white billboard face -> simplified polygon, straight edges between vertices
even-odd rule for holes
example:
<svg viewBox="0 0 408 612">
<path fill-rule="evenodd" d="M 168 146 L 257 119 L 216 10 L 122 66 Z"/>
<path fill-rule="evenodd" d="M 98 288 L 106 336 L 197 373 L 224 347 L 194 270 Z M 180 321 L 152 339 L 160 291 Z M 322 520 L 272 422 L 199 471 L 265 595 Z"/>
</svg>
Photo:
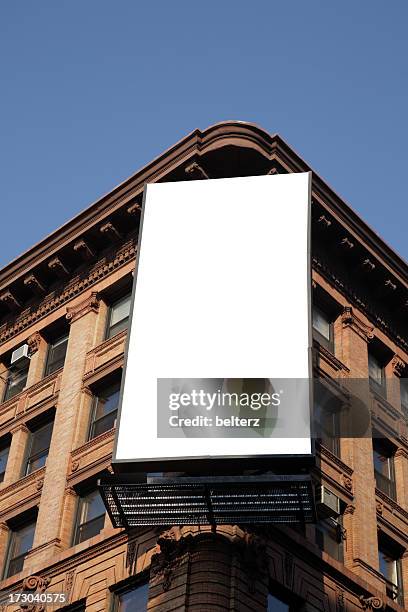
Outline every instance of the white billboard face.
<svg viewBox="0 0 408 612">
<path fill-rule="evenodd" d="M 309 217 L 310 213 L 310 173 L 153 184 L 146 185 L 139 253 L 134 285 L 133 304 L 114 461 L 147 464 L 158 461 L 158 469 L 163 469 L 165 459 L 254 457 L 284 455 L 307 455 L 311 453 L 309 380 L 311 359 Z"/>
</svg>

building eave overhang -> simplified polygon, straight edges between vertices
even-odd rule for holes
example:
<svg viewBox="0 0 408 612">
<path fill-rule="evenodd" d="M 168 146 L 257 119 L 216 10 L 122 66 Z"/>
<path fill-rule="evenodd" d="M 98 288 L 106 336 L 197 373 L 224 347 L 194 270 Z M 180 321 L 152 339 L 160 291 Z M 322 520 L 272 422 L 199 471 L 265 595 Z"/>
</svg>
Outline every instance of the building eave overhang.
<svg viewBox="0 0 408 612">
<path fill-rule="evenodd" d="M 213 125 L 204 130 L 196 129 L 161 154 L 66 223 L 0 270 L 0 291 L 4 291 L 9 285 L 28 273 L 97 224 L 104 220 L 115 211 L 124 206 L 142 192 L 145 183 L 161 180 L 169 173 L 187 162 L 227 146 L 241 147 L 245 149 L 254 149 L 268 161 L 277 158 L 286 160 L 292 171 L 313 171 L 313 190 L 322 195 L 334 216 L 366 246 L 380 262 L 394 274 L 402 284 L 408 287 L 408 264 L 368 226 L 354 210 L 277 134 L 270 134 L 256 124 L 239 121 L 224 121 Z"/>
</svg>

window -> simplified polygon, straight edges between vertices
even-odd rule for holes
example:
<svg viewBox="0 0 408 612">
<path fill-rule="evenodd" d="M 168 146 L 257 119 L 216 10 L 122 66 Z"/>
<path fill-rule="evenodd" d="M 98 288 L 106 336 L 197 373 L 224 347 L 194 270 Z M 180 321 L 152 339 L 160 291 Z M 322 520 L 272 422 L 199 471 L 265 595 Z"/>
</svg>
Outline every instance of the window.
<svg viewBox="0 0 408 612">
<path fill-rule="evenodd" d="M 9 548 L 5 570 L 4 579 L 19 572 L 23 569 L 24 560 L 33 543 L 35 528 L 35 521 L 31 521 L 12 530 L 10 537 Z"/>
<path fill-rule="evenodd" d="M 334 345 L 333 328 L 332 317 L 318 306 L 314 305 L 312 311 L 312 315 L 313 333 L 314 337 L 319 343 L 332 352 L 334 351 Z"/>
<path fill-rule="evenodd" d="M 385 537 L 380 534 L 378 546 L 379 560 L 379 571 L 385 577 L 387 596 L 396 601 L 402 606 L 404 605 L 403 596 L 401 562 L 400 558 L 402 552 L 397 545 L 388 538 Z"/>
<path fill-rule="evenodd" d="M 290 609 L 289 605 L 274 595 L 273 595 L 269 593 L 268 595 L 267 602 L 267 612 L 288 612 L 291 610 Z"/>
<path fill-rule="evenodd" d="M 143 612 L 147 610 L 148 596 L 148 583 L 144 583 L 128 589 L 116 594 L 114 612 Z"/>
<path fill-rule="evenodd" d="M 93 490 L 80 498 L 78 506 L 77 523 L 74 540 L 74 544 L 77 544 L 97 535 L 103 528 L 105 517 L 105 508 L 101 497 L 98 490 Z"/>
<path fill-rule="evenodd" d="M 64 334 L 58 338 L 53 342 L 49 344 L 48 350 L 47 359 L 45 370 L 45 376 L 49 375 L 63 367 L 65 359 L 67 349 L 68 341 L 68 334 Z"/>
<path fill-rule="evenodd" d="M 97 392 L 95 396 L 89 438 L 89 440 L 113 428 L 116 420 L 120 388 L 120 383 L 118 380 L 117 382 L 108 386 L 104 389 Z"/>
<path fill-rule="evenodd" d="M 25 475 L 29 474 L 39 469 L 44 466 L 47 458 L 53 429 L 53 421 L 51 421 L 38 427 L 31 432 L 29 441 L 27 462 L 26 463 L 26 468 Z"/>
<path fill-rule="evenodd" d="M 371 389 L 385 397 L 386 393 L 386 381 L 385 374 L 384 365 L 380 358 L 373 352 L 369 351 L 368 355 L 368 359 L 369 379 Z"/>
<path fill-rule="evenodd" d="M 405 377 L 400 379 L 400 385 L 401 401 L 402 407 L 407 416 L 408 416 L 408 378 Z M 404 375 L 407 376 L 408 372 Z"/>
<path fill-rule="evenodd" d="M 128 327 L 128 323 L 130 308 L 131 295 L 129 294 L 115 302 L 111 305 L 109 313 L 108 322 L 108 327 L 106 337 L 110 338 L 117 334 Z"/>
<path fill-rule="evenodd" d="M 315 525 L 315 542 L 320 549 L 325 552 L 338 561 L 343 561 L 343 540 L 342 517 L 340 516 L 335 519 L 331 517 L 327 518 L 321 518 Z"/>
<path fill-rule="evenodd" d="M 19 393 L 25 388 L 28 375 L 28 363 L 22 368 L 18 368 L 11 366 L 8 372 L 8 376 L 5 390 L 4 399 L 3 401 L 10 399 Z"/>
<path fill-rule="evenodd" d="M 7 463 L 10 448 L 10 444 L 9 440 L 5 439 L 3 439 L 0 443 L 0 483 L 3 482 L 5 474 Z"/>
<path fill-rule="evenodd" d="M 393 449 L 385 441 L 377 439 L 373 439 L 373 446 L 374 473 L 376 482 L 376 487 L 391 498 L 396 499 L 395 477 L 394 468 Z"/>
<path fill-rule="evenodd" d="M 341 420 L 340 422 L 342 402 L 340 397 L 336 394 L 329 390 L 325 384 L 315 381 L 315 395 L 314 416 L 315 430 L 316 436 L 321 444 L 331 451 L 336 456 L 340 457 L 340 440 L 341 436 L 340 428 Z"/>
</svg>

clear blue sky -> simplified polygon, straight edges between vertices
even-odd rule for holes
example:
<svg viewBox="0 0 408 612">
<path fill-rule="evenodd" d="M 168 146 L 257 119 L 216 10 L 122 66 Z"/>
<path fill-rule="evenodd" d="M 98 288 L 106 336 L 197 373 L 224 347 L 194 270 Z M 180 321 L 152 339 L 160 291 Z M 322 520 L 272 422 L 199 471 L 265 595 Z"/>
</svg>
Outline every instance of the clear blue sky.
<svg viewBox="0 0 408 612">
<path fill-rule="evenodd" d="M 3 0 L 0 4 L 0 142 L 1 216 L 0 267 L 9 262 L 196 127 L 203 128 L 220 120 L 237 119 L 255 122 L 271 132 L 279 132 L 341 196 L 402 256 L 408 260 L 407 144 L 408 140 L 408 0 L 307 0 L 267 0 L 169 1 L 107 0 Z"/>
</svg>

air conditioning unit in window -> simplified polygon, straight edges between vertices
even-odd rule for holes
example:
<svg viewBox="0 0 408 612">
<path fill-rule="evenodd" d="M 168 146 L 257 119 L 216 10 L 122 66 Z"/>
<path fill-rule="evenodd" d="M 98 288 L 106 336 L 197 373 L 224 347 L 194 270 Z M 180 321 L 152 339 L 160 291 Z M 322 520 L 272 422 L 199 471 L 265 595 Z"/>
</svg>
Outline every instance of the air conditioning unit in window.
<svg viewBox="0 0 408 612">
<path fill-rule="evenodd" d="M 29 348 L 28 344 L 24 344 L 17 349 L 12 352 L 11 358 L 10 365 L 16 368 L 20 369 L 24 368 L 27 364 L 30 358 L 29 353 Z"/>
<path fill-rule="evenodd" d="M 316 504 L 316 508 L 319 516 L 324 517 L 334 517 L 340 515 L 340 500 L 335 494 L 322 485 L 317 488 Z"/>
</svg>

